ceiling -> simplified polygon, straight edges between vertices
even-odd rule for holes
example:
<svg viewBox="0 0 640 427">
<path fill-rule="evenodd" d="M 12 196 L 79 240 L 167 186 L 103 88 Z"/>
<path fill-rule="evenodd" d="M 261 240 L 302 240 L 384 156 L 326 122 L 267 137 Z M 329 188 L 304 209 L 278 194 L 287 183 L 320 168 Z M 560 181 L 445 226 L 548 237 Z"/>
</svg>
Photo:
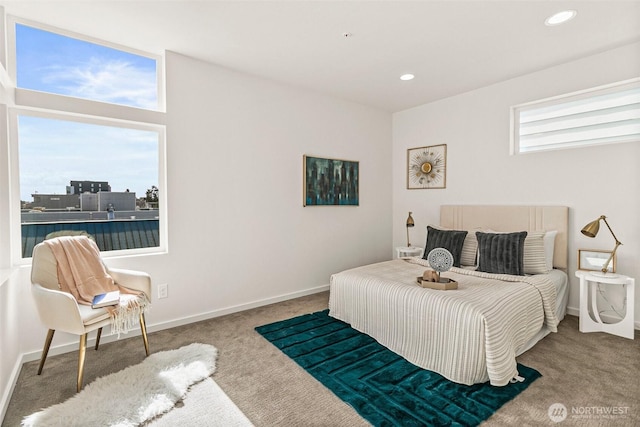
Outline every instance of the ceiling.
<svg viewBox="0 0 640 427">
<path fill-rule="evenodd" d="M 152 53 L 160 53 L 169 50 L 228 68 L 393 112 L 402 110 L 488 85 L 640 40 L 640 0 L 572 1 L 555 0 L 423 1 L 304 1 L 176 1 L 126 1 L 0 0 L 6 13 Z M 563 25 L 548 28 L 543 21 L 551 14 L 564 9 L 578 10 L 576 18 Z M 415 74 L 415 80 L 401 81 L 399 76 L 405 73 Z"/>
</svg>

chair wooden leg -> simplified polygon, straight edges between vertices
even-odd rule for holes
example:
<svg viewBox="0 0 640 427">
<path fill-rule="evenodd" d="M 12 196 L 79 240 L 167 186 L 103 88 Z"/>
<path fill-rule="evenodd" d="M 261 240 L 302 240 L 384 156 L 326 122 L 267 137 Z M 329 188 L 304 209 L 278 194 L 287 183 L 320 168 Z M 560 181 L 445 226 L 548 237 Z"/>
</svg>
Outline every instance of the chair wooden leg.
<svg viewBox="0 0 640 427">
<path fill-rule="evenodd" d="M 56 330 L 50 329 L 49 328 L 43 349 L 39 366 L 37 374 L 40 375 L 43 369 L 44 364 L 48 354 L 50 347 L 55 331 Z"/>
<path fill-rule="evenodd" d="M 140 325 L 143 339 L 146 353 L 146 356 L 149 356 L 149 347 L 145 320 L 144 313 L 140 313 Z"/>
<path fill-rule="evenodd" d="M 82 388 L 85 357 L 87 337 L 87 333 L 80 335 L 79 354 L 78 368 L 77 385 L 77 392 L 79 392 Z"/>
<path fill-rule="evenodd" d="M 96 342 L 95 346 L 95 350 L 98 350 L 99 345 L 102 331 L 102 328 L 99 328 L 97 332 Z"/>
</svg>

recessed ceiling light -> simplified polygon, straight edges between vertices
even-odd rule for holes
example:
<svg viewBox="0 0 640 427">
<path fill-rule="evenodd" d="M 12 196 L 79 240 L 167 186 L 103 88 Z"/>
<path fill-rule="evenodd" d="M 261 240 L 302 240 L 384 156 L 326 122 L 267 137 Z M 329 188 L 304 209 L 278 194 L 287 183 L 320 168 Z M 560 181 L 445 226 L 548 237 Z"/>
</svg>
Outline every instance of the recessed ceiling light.
<svg viewBox="0 0 640 427">
<path fill-rule="evenodd" d="M 406 81 L 414 79 L 415 76 L 412 74 L 404 74 L 400 76 L 400 78 L 401 80 Z"/>
<path fill-rule="evenodd" d="M 549 17 L 545 21 L 545 25 L 552 26 L 559 25 L 568 21 L 574 18 L 577 14 L 577 10 L 566 10 L 557 13 Z"/>
</svg>

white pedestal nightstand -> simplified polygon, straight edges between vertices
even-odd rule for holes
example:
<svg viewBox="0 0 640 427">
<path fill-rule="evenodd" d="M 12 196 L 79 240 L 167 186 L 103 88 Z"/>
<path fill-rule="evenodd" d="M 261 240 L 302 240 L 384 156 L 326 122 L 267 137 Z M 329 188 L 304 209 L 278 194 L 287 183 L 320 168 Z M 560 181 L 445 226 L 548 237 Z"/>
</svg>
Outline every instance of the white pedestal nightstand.
<svg viewBox="0 0 640 427">
<path fill-rule="evenodd" d="M 635 279 L 630 277 L 618 274 L 604 274 L 597 272 L 583 271 L 579 270 L 575 272 L 576 277 L 580 278 L 580 299 L 579 330 L 584 333 L 601 331 L 631 339 L 634 339 L 634 309 Z M 616 285 L 621 285 L 626 288 L 626 310 L 625 317 L 620 321 L 616 323 L 604 323 L 599 314 L 596 301 L 597 291 L 598 284 L 609 286 Z M 591 303 L 591 314 L 589 308 L 589 299 Z"/>
<path fill-rule="evenodd" d="M 409 246 L 411 247 L 396 247 L 397 257 L 400 259 L 404 259 L 419 256 L 421 256 L 423 252 L 423 248 L 421 247 Z"/>
</svg>

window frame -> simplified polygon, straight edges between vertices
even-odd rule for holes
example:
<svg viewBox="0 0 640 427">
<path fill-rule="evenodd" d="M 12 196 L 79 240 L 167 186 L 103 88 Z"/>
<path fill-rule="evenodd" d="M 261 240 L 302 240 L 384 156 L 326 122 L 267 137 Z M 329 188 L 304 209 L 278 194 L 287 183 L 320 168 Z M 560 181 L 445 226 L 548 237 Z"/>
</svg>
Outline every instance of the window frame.
<svg viewBox="0 0 640 427">
<path fill-rule="evenodd" d="M 101 254 L 104 258 L 111 258 L 164 253 L 168 252 L 168 228 L 167 215 L 168 211 L 166 145 L 166 116 L 165 107 L 164 56 L 154 55 L 68 31 L 13 16 L 8 16 L 6 29 L 8 73 L 11 84 L 9 105 L 7 106 L 9 166 L 10 212 L 11 257 L 13 265 L 29 265 L 32 258 L 22 258 L 21 238 L 19 149 L 18 116 L 22 115 L 114 127 L 134 129 L 157 132 L 158 136 L 158 187 L 163 190 L 163 201 L 158 208 L 160 245 L 155 247 L 121 250 L 106 251 Z M 16 64 L 16 39 L 15 24 L 22 24 L 142 56 L 155 58 L 158 87 L 158 110 L 153 110 L 38 91 L 15 87 L 17 69 Z"/>
<path fill-rule="evenodd" d="M 640 137 L 632 139 L 624 139 L 620 138 L 616 140 L 607 141 L 595 140 L 597 141 L 581 140 L 570 143 L 562 143 L 552 144 L 542 147 L 535 147 L 522 150 L 520 143 L 520 113 L 537 109 L 560 105 L 574 101 L 590 98 L 617 92 L 628 88 L 633 89 L 640 88 L 640 78 L 634 78 L 590 88 L 574 92 L 551 97 L 512 106 L 510 109 L 510 154 L 514 155 L 537 153 L 566 149 L 570 149 L 632 142 L 636 142 L 640 141 Z"/>
</svg>

